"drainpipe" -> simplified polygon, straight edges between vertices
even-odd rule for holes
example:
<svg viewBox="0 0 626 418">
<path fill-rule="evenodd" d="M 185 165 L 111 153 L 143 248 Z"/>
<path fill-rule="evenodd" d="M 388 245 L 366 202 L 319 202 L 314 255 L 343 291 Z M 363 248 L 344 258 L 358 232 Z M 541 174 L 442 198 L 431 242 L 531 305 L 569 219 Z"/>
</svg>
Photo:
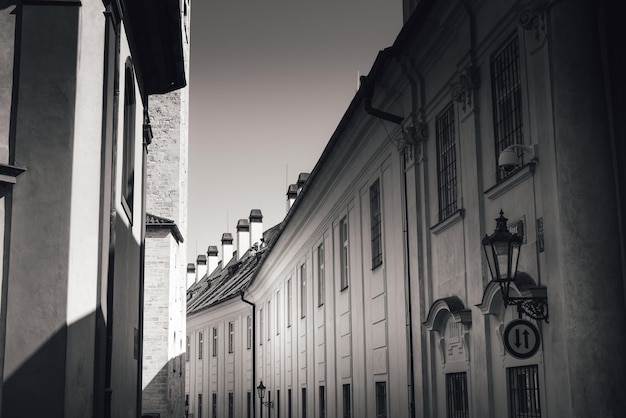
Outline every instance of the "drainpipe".
<svg viewBox="0 0 626 418">
<path fill-rule="evenodd" d="M 370 80 L 368 76 L 360 76 L 361 87 L 363 90 L 363 98 L 364 110 L 369 114 L 378 118 L 386 120 L 396 124 L 401 124 L 404 118 L 403 117 L 391 114 L 378 109 L 373 108 L 371 104 L 374 93 L 374 82 Z"/>
<path fill-rule="evenodd" d="M 252 403 L 253 417 L 256 417 L 256 408 L 255 393 L 256 373 L 256 305 L 248 300 L 244 299 L 244 290 L 242 289 L 240 293 L 241 300 L 251 306 L 252 306 L 252 393 Z"/>
</svg>

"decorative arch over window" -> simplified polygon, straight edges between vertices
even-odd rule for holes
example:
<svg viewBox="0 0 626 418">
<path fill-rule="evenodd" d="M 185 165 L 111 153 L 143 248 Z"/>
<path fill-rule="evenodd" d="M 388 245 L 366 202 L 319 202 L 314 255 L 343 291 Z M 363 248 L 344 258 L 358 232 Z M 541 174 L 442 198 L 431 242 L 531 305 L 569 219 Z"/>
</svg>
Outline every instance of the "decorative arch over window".
<svg viewBox="0 0 626 418">
<path fill-rule="evenodd" d="M 423 324 L 428 330 L 436 332 L 438 336 L 437 345 L 440 351 L 442 364 L 449 360 L 462 360 L 469 361 L 469 329 L 471 325 L 471 311 L 467 309 L 459 297 L 455 296 L 437 299 L 431 306 L 426 320 Z"/>
<path fill-rule="evenodd" d="M 484 315 L 494 315 L 503 321 L 504 309 L 500 287 L 497 282 L 491 280 L 484 290 L 481 303 L 476 305 Z M 547 290 L 545 286 L 539 286 L 529 274 L 524 272 L 518 271 L 515 279 L 511 284 L 512 296 L 527 297 L 547 297 Z"/>
</svg>

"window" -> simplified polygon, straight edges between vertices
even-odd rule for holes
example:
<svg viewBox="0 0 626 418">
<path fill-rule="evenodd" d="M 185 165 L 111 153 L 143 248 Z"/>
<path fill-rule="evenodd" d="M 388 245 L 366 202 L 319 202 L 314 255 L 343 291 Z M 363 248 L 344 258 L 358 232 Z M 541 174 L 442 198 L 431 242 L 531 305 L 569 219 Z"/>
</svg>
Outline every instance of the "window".
<svg viewBox="0 0 626 418">
<path fill-rule="evenodd" d="M 233 392 L 229 392 L 228 395 L 228 418 L 234 418 L 234 394 Z"/>
<path fill-rule="evenodd" d="M 512 144 L 523 144 L 523 129 L 522 108 L 519 42 L 517 36 L 505 45 L 491 60 L 491 80 L 492 84 L 494 131 L 496 158 L 506 148 Z M 501 180 L 509 174 L 501 168 L 497 168 L 497 181 Z"/>
<path fill-rule="evenodd" d="M 202 394 L 198 394 L 198 402 L 197 409 L 198 417 L 201 418 L 202 416 Z"/>
<path fill-rule="evenodd" d="M 508 368 L 507 371 L 509 398 L 509 409 L 511 418 L 541 418 L 541 413 L 539 391 L 539 386 L 538 365 L 531 365 L 522 367 Z"/>
<path fill-rule="evenodd" d="M 217 418 L 217 394 L 218 393 L 214 392 L 212 394 L 212 418 Z M 197 418 L 201 418 L 200 416 Z"/>
<path fill-rule="evenodd" d="M 300 268 L 300 289 L 301 297 L 300 301 L 301 305 L 300 307 L 301 311 L 301 318 L 306 318 L 306 302 L 307 298 L 306 289 L 306 264 L 302 264 Z"/>
<path fill-rule="evenodd" d="M 271 301 L 268 301 L 267 304 L 267 323 L 268 327 L 267 338 L 268 342 L 271 338 Z"/>
<path fill-rule="evenodd" d="M 350 384 L 344 384 L 342 388 L 343 396 L 343 418 L 351 418 L 351 391 Z"/>
<path fill-rule="evenodd" d="M 122 203 L 132 223 L 134 192 L 135 146 L 135 128 L 136 108 L 135 89 L 134 74 L 132 64 L 129 59 L 126 64 L 125 75 L 124 100 L 123 151 L 122 178 Z"/>
<path fill-rule="evenodd" d="M 436 127 L 437 169 L 438 189 L 439 211 L 439 221 L 443 221 L 456 212 L 457 208 L 457 174 L 456 153 L 455 122 L 454 107 L 452 103 L 437 116 L 435 121 Z"/>
<path fill-rule="evenodd" d="M 234 322 L 229 322 L 228 326 L 229 332 L 228 349 L 230 354 L 234 352 Z"/>
<path fill-rule="evenodd" d="M 259 344 L 262 345 L 263 345 L 263 339 L 264 323 L 264 319 L 263 308 L 260 308 L 259 313 L 259 331 L 260 335 L 259 336 Z"/>
<path fill-rule="evenodd" d="M 325 390 L 325 386 L 319 386 L 319 418 L 325 418 L 326 414 Z"/>
<path fill-rule="evenodd" d="M 387 405 L 386 382 L 376 382 L 376 418 L 387 418 Z"/>
<path fill-rule="evenodd" d="M 292 281 L 290 277 L 287 282 L 287 326 L 290 327 L 292 319 L 291 320 L 292 314 Z"/>
<path fill-rule="evenodd" d="M 276 399 L 276 403 L 275 401 L 276 407 L 276 418 L 280 418 L 281 414 L 280 401 L 280 390 L 277 390 Z"/>
<path fill-rule="evenodd" d="M 247 406 L 247 412 L 246 417 L 249 418 L 253 418 L 252 415 L 252 396 L 251 392 L 247 392 L 246 394 Z"/>
<path fill-rule="evenodd" d="M 252 320 L 251 316 L 247 316 L 247 349 L 251 349 L 252 345 L 252 331 L 253 333 L 252 324 Z"/>
<path fill-rule="evenodd" d="M 280 289 L 276 294 L 276 304 L 275 323 L 276 335 L 280 335 L 280 325 L 281 327 L 280 320 L 280 305 L 281 307 L 280 298 Z"/>
<path fill-rule="evenodd" d="M 288 389 L 288 395 L 287 406 L 288 418 L 292 418 L 292 390 L 290 389 Z"/>
<path fill-rule="evenodd" d="M 302 418 L 306 418 L 307 414 L 307 392 L 306 388 L 302 388 L 301 390 L 302 396 L 301 402 L 302 401 L 301 405 L 302 407 L 301 412 L 301 416 Z"/>
<path fill-rule="evenodd" d="M 344 217 L 340 222 L 339 227 L 340 269 L 340 278 L 341 290 L 347 289 L 349 282 L 349 273 L 348 256 L 349 250 L 348 243 L 348 226 L 347 217 Z"/>
<path fill-rule="evenodd" d="M 446 374 L 446 402 L 447 418 L 468 418 L 469 416 L 467 385 L 467 377 L 465 372 L 461 372 L 459 373 L 450 373 Z"/>
<path fill-rule="evenodd" d="M 317 251 L 317 257 L 318 265 L 317 269 L 318 275 L 318 306 L 322 306 L 325 301 L 325 276 L 324 267 L 325 269 L 324 260 L 324 245 L 323 243 L 318 246 Z"/>
<path fill-rule="evenodd" d="M 217 356 L 218 343 L 218 339 L 217 328 L 215 327 L 213 327 L 212 332 L 212 337 L 213 341 L 212 348 L 212 356 Z"/>
<path fill-rule="evenodd" d="M 203 357 L 203 332 L 199 332 L 198 337 L 198 359 L 202 359 Z"/>
<path fill-rule="evenodd" d="M 187 335 L 186 338 L 186 361 L 189 361 L 190 357 L 190 336 Z"/>
<path fill-rule="evenodd" d="M 381 214 L 380 191 L 380 183 L 378 178 L 371 186 L 369 190 L 370 196 L 370 203 L 371 247 L 372 269 L 374 269 L 382 264 L 382 251 L 381 228 Z"/>
</svg>

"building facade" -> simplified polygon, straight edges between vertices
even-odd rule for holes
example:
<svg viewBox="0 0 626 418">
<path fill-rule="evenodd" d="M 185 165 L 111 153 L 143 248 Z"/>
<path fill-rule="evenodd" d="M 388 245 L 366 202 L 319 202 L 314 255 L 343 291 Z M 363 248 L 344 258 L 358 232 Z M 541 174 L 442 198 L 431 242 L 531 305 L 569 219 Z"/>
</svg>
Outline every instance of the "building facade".
<svg viewBox="0 0 626 418">
<path fill-rule="evenodd" d="M 257 396 L 253 416 L 424 417 L 620 417 L 626 405 L 619 388 L 626 366 L 618 348 L 624 344 L 626 326 L 624 196 L 626 177 L 622 161 L 626 156 L 623 103 L 625 56 L 618 44 L 623 34 L 613 2 L 569 1 L 405 1 L 406 21 L 393 46 L 381 51 L 304 186 L 289 189 L 288 199 L 298 194 L 267 248 L 241 298 L 254 305 L 253 386 L 233 384 L 235 408 L 246 411 L 247 394 L 262 382 L 266 389 L 262 404 Z M 519 238 L 520 254 L 516 277 L 508 285 L 509 294 L 493 278 L 482 245 L 498 226 Z M 213 305 L 210 318 L 233 310 L 233 302 Z M 211 417 L 212 404 L 204 399 L 200 417 Z M 188 384 L 190 400 L 198 392 Z M 234 329 L 244 338 L 244 327 Z"/>
<path fill-rule="evenodd" d="M 0 92 L 0 127 L 2 186 L 2 284 L 0 319 L 1 416 L 6 417 L 28 416 L 103 417 L 136 417 L 141 415 L 141 358 L 142 348 L 146 153 L 152 140 L 148 110 L 148 96 L 173 91 L 187 84 L 183 65 L 179 0 L 151 4 L 141 1 L 70 1 L 4 2 L 0 7 Z"/>
</svg>

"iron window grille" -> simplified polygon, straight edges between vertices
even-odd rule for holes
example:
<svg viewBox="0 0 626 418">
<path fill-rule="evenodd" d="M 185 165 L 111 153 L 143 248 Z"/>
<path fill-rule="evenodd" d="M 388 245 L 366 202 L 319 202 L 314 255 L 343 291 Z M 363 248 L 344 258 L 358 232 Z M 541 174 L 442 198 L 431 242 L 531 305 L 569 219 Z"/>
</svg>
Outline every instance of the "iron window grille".
<svg viewBox="0 0 626 418">
<path fill-rule="evenodd" d="M 300 307 L 301 311 L 301 318 L 306 318 L 306 310 L 307 306 L 306 303 L 307 299 L 306 288 L 306 264 L 302 264 L 300 268 L 300 289 L 301 297 L 300 301 L 301 305 Z"/>
<path fill-rule="evenodd" d="M 203 332 L 199 332 L 198 335 L 198 359 L 202 359 L 203 357 Z"/>
<path fill-rule="evenodd" d="M 234 394 L 233 392 L 229 392 L 228 395 L 228 418 L 234 418 Z"/>
<path fill-rule="evenodd" d="M 387 418 L 387 399 L 386 386 L 386 382 L 376 382 L 376 387 L 375 385 L 376 391 L 376 418 Z"/>
<path fill-rule="evenodd" d="M 319 418 L 325 418 L 326 416 L 326 411 L 325 392 L 325 387 L 323 386 L 319 386 Z"/>
<path fill-rule="evenodd" d="M 351 418 L 351 389 L 350 384 L 343 384 L 342 388 L 343 400 L 343 418 Z"/>
<path fill-rule="evenodd" d="M 280 306 L 281 308 L 280 297 L 280 290 L 278 290 L 276 294 L 276 298 L 275 311 L 276 309 L 275 316 L 275 329 L 276 335 L 280 335 L 280 331 L 281 323 L 280 318 L 281 320 L 281 311 Z"/>
<path fill-rule="evenodd" d="M 247 316 L 247 349 L 251 349 L 252 347 L 252 320 L 251 316 Z"/>
<path fill-rule="evenodd" d="M 301 416 L 302 418 L 306 418 L 307 416 L 307 390 L 306 388 L 302 388 L 301 390 L 302 396 L 302 407 Z"/>
<path fill-rule="evenodd" d="M 213 326 L 212 331 L 212 338 L 213 342 L 212 347 L 212 356 L 217 356 L 218 340 L 217 328 Z"/>
<path fill-rule="evenodd" d="M 191 345 L 190 340 L 190 336 L 187 335 L 186 338 L 186 361 L 189 361 L 190 359 L 190 347 Z"/>
<path fill-rule="evenodd" d="M 349 252 L 348 229 L 348 224 L 347 217 L 344 217 L 340 222 L 339 226 L 340 254 L 340 280 L 341 290 L 347 289 L 349 282 L 349 269 L 348 256 Z"/>
<path fill-rule="evenodd" d="M 325 301 L 325 272 L 324 270 L 325 266 L 324 251 L 324 247 L 323 243 L 318 246 L 317 250 L 318 272 L 318 307 L 323 305 Z"/>
<path fill-rule="evenodd" d="M 292 389 L 288 389 L 287 409 L 288 417 L 288 418 L 292 418 Z"/>
<path fill-rule="evenodd" d="M 251 392 L 247 392 L 246 394 L 247 404 L 247 413 L 246 417 L 249 418 L 253 418 L 252 415 L 252 396 Z"/>
<path fill-rule="evenodd" d="M 382 249 L 381 226 L 381 213 L 380 190 L 380 184 L 379 179 L 377 179 L 370 187 L 370 208 L 371 230 L 371 247 L 372 269 L 374 269 L 382 264 Z"/>
<path fill-rule="evenodd" d="M 217 394 L 218 393 L 214 392 L 212 394 L 212 418 L 217 418 Z M 200 416 L 199 418 L 201 418 Z"/>
<path fill-rule="evenodd" d="M 229 322 L 228 326 L 229 330 L 229 338 L 228 345 L 229 353 L 233 353 L 234 351 L 234 322 Z"/>
<path fill-rule="evenodd" d="M 268 328 L 267 333 L 267 340 L 269 341 L 271 338 L 271 301 L 268 300 L 267 305 L 267 324 Z"/>
<path fill-rule="evenodd" d="M 455 120 L 454 107 L 452 103 L 447 108 L 442 111 L 435 121 L 436 127 L 437 165 L 439 212 L 439 221 L 443 221 L 457 211 L 457 170 L 456 151 Z"/>
<path fill-rule="evenodd" d="M 290 277 L 287 282 L 287 327 L 291 327 L 292 317 L 292 281 Z"/>
<path fill-rule="evenodd" d="M 491 69 L 493 104 L 493 110 L 496 165 L 497 165 L 497 158 L 504 149 L 514 144 L 523 144 L 523 122 L 522 107 L 519 41 L 517 35 L 505 45 L 491 60 Z M 497 166 L 497 181 L 500 181 L 510 174 Z M 523 158 L 522 153 L 518 157 Z"/>
<path fill-rule="evenodd" d="M 538 365 L 530 365 L 528 366 L 516 367 L 507 369 L 509 400 L 509 409 L 511 418 L 541 418 Z"/>
<path fill-rule="evenodd" d="M 264 319 L 263 308 L 260 308 L 259 313 L 259 337 L 259 344 L 262 345 L 263 345 L 264 322 Z"/>
<path fill-rule="evenodd" d="M 447 418 L 468 418 L 469 415 L 467 384 L 467 377 L 466 372 L 460 372 L 458 373 L 450 373 L 446 374 L 446 404 Z"/>
<path fill-rule="evenodd" d="M 198 403 L 197 407 L 198 417 L 202 417 L 202 394 L 198 394 Z"/>
</svg>

